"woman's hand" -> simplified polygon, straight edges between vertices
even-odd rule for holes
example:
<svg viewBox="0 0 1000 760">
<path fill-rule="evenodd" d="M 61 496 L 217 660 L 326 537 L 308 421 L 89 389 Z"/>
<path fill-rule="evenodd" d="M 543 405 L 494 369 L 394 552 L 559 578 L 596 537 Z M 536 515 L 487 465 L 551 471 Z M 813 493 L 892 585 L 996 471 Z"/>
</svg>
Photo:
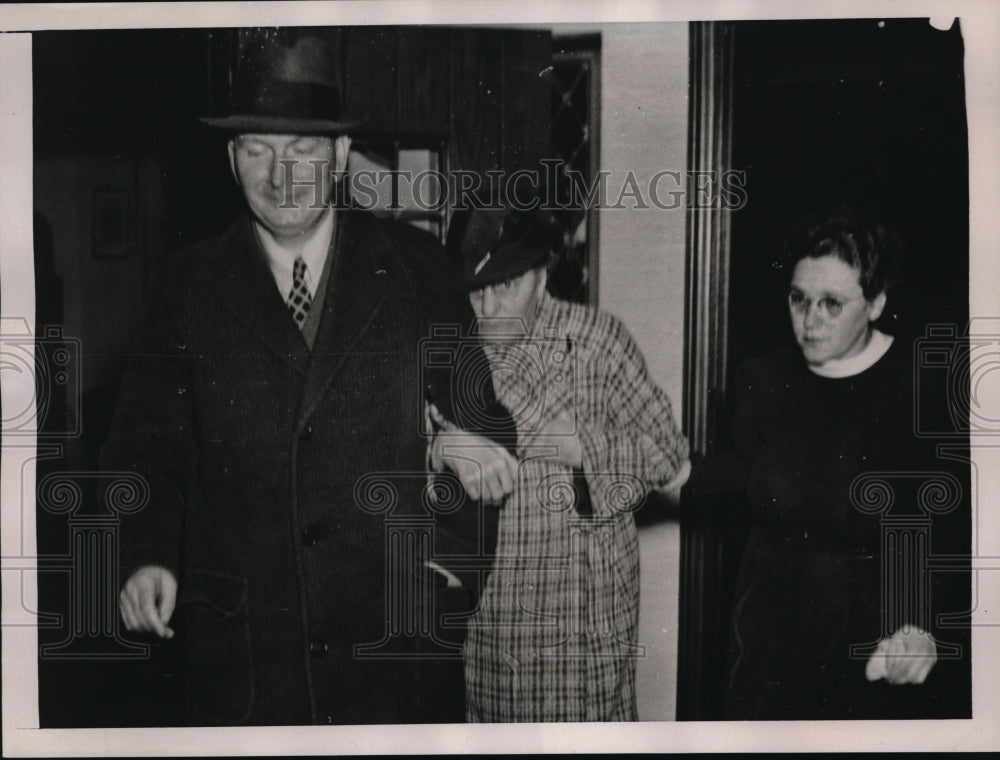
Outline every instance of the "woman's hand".
<svg viewBox="0 0 1000 760">
<path fill-rule="evenodd" d="M 880 640 L 874 653 L 870 656 L 866 668 L 866 677 L 870 682 L 884 677 L 890 684 L 919 684 L 923 683 L 937 661 L 936 646 L 932 636 L 921 629 L 914 626 L 899 629 L 890 638 Z"/>
</svg>

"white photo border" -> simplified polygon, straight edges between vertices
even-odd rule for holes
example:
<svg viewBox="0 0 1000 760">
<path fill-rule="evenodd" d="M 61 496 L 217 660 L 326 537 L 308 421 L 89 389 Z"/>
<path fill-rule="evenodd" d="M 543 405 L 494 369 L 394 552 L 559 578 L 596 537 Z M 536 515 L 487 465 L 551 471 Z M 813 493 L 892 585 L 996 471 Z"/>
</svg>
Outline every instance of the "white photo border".
<svg viewBox="0 0 1000 760">
<path fill-rule="evenodd" d="M 17 571 L 16 563 L 34 552 L 34 495 L 33 448 L 6 439 L 2 451 L 3 659 L 3 744 L 6 756 L 59 756 L 301 754 L 521 753 L 532 751 L 605 752 L 719 751 L 1000 749 L 1000 695 L 993 676 L 1000 658 L 1000 635 L 990 624 L 973 627 L 973 719 L 961 721 L 744 723 L 666 723 L 493 726 L 471 725 L 253 728 L 87 729 L 38 729 L 37 633 L 33 627 L 17 625 L 15 603 L 38 601 L 34 573 Z M 639 2 L 621 3 L 519 0 L 500 5 L 457 1 L 345 0 L 340 2 L 21 5 L 0 7 L 0 31 L 25 33 L 0 35 L 0 282 L 3 320 L 26 318 L 30 324 L 34 309 L 31 215 L 32 211 L 31 30 L 76 28 L 223 27 L 261 25 L 436 24 L 540 26 L 626 22 L 825 18 L 937 17 L 945 6 L 938 2 L 881 0 L 808 2 Z M 961 18 L 966 54 L 966 88 L 970 161 L 970 313 L 977 317 L 1000 318 L 1000 89 L 1000 6 L 985 0 L 947 3 L 947 15 Z M 972 450 L 980 478 L 975 526 L 981 556 L 1000 558 L 1000 472 L 1000 439 Z M 994 571 L 979 575 L 980 607 L 974 621 L 1000 608 L 1000 579 Z M 6 383 L 2 390 L 5 409 L 33 404 L 31 384 Z"/>
</svg>

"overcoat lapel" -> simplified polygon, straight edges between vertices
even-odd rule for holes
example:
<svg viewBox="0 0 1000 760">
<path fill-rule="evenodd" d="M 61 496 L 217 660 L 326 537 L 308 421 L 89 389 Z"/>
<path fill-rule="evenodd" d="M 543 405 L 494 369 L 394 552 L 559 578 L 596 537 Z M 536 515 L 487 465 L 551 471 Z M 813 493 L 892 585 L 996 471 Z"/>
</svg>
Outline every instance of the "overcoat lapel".
<svg viewBox="0 0 1000 760">
<path fill-rule="evenodd" d="M 332 263 L 324 305 L 299 408 L 298 423 L 302 426 L 344 363 L 356 348 L 390 293 L 390 277 L 380 265 L 391 243 L 382 231 L 350 213 L 338 212 Z"/>
<path fill-rule="evenodd" d="M 219 262 L 219 269 L 213 285 L 215 296 L 228 311 L 275 354 L 285 360 L 300 374 L 306 375 L 309 364 L 309 350 L 298 328 L 288 313 L 286 305 L 278 291 L 271 273 L 247 219 L 232 227 L 227 234 Z"/>
</svg>

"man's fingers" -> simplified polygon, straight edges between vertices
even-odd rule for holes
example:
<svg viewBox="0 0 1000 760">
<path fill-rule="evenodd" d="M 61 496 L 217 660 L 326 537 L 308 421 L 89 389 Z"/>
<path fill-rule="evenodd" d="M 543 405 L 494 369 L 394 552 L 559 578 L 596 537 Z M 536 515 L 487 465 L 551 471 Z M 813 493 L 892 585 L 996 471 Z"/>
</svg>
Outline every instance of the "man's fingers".
<svg viewBox="0 0 1000 760">
<path fill-rule="evenodd" d="M 463 488 L 470 498 L 478 500 L 478 472 L 473 463 L 462 459 L 450 459 L 449 466 L 457 476 Z"/>
<path fill-rule="evenodd" d="M 492 504 L 501 503 L 504 498 L 512 492 L 516 481 L 518 462 L 506 449 L 474 435 L 475 445 L 462 447 L 457 451 L 444 450 L 444 460 L 458 476 L 468 496 L 475 501 L 483 500 Z"/>
<path fill-rule="evenodd" d="M 510 488 L 504 486 L 501 475 L 501 471 L 497 471 L 487 476 L 486 478 L 490 500 L 493 502 L 500 502 L 510 492 Z"/>
<path fill-rule="evenodd" d="M 875 650 L 870 657 L 866 667 L 866 676 L 867 680 L 872 681 L 878 680 L 886 677 L 886 662 L 885 653 L 888 646 L 888 640 L 882 638 L 879 642 Z"/>
<path fill-rule="evenodd" d="M 119 607 L 122 618 L 128 631 L 137 631 L 137 622 L 133 606 L 132 601 L 125 589 L 123 589 L 119 598 Z"/>
<path fill-rule="evenodd" d="M 504 495 L 511 493 L 513 491 L 515 480 L 515 475 L 512 474 L 509 466 L 505 461 L 498 472 L 498 480 Z"/>
<path fill-rule="evenodd" d="M 130 631 L 139 632 L 145 632 L 149 630 L 148 626 L 144 623 L 140 609 L 139 602 L 139 593 L 135 584 L 130 582 L 123 590 L 120 596 L 120 608 L 127 626 Z"/>
<path fill-rule="evenodd" d="M 903 678 L 903 683 L 914 684 L 922 683 L 927 674 L 921 675 L 926 663 L 926 658 L 920 657 L 909 658 L 909 661 L 906 665 Z"/>
<path fill-rule="evenodd" d="M 479 481 L 482 499 L 485 501 L 494 503 L 503 496 L 500 491 L 498 480 L 496 476 L 487 465 L 478 469 L 476 476 Z"/>
<path fill-rule="evenodd" d="M 905 637 L 906 651 L 915 656 L 911 658 L 912 662 L 908 672 L 908 683 L 920 684 L 924 682 L 937 661 L 937 648 L 933 637 L 921 629 L 917 629 Z"/>
<path fill-rule="evenodd" d="M 934 660 L 928 658 L 921 660 L 913 680 L 914 683 L 920 684 L 924 683 L 935 664 Z"/>
<path fill-rule="evenodd" d="M 898 685 L 910 683 L 911 678 L 911 671 L 913 664 L 913 660 L 904 653 L 901 653 L 894 657 L 892 665 L 890 682 Z"/>
<path fill-rule="evenodd" d="M 154 613 L 151 617 L 142 605 L 144 594 L 131 585 L 122 592 L 120 599 L 120 608 L 122 616 L 128 630 L 142 633 L 156 630 L 155 623 L 158 616 Z"/>
<path fill-rule="evenodd" d="M 904 656 L 900 658 L 900 666 L 897 672 L 897 679 L 895 682 L 901 684 L 919 684 L 923 683 L 927 676 L 933 663 L 929 658 L 918 655 Z"/>
<path fill-rule="evenodd" d="M 518 476 L 519 460 L 513 456 L 504 448 L 500 446 L 496 446 L 491 461 L 494 467 L 505 494 L 512 492 Z"/>
<path fill-rule="evenodd" d="M 482 472 L 483 480 L 486 485 L 484 489 L 489 493 L 491 500 L 498 502 L 512 492 L 515 482 L 511 472 L 509 457 L 506 452 L 502 452 L 504 456 L 497 455 L 488 461 Z"/>
<path fill-rule="evenodd" d="M 936 646 L 932 638 L 920 629 L 904 631 L 900 630 L 887 640 L 886 653 L 886 679 L 893 684 L 922 684 L 936 663 Z"/>
<path fill-rule="evenodd" d="M 177 587 L 176 582 L 171 576 L 163 579 L 160 585 L 159 594 L 158 610 L 161 621 L 165 624 L 169 622 L 175 608 Z"/>
<path fill-rule="evenodd" d="M 126 582 L 119 596 L 119 608 L 125 625 L 130 631 L 143 632 L 154 632 L 162 638 L 173 638 L 174 632 L 167 625 L 174 611 L 177 594 L 177 581 L 173 573 L 165 567 L 152 565 L 143 567 L 134 572 Z"/>
<path fill-rule="evenodd" d="M 887 680 L 893 684 L 900 683 L 905 673 L 905 657 L 901 656 L 905 654 L 903 643 L 897 635 L 895 635 L 889 639 L 886 655 Z"/>
<path fill-rule="evenodd" d="M 154 631 L 157 635 L 163 638 L 167 638 L 167 629 L 160 618 L 159 612 L 156 608 L 155 601 L 155 596 L 153 593 L 143 594 L 140 605 L 140 618 L 150 630 Z"/>
<path fill-rule="evenodd" d="M 888 638 L 880 641 L 867 663 L 865 675 L 870 682 L 884 677 L 888 683 L 896 685 L 924 683 L 937 661 L 936 646 L 932 638 L 924 632 L 918 629 L 914 631 L 898 631 Z"/>
<path fill-rule="evenodd" d="M 487 497 L 489 498 L 484 497 L 482 502 L 485 506 L 494 507 L 501 507 L 503 504 L 503 498 L 495 499 L 497 498 Z"/>
<path fill-rule="evenodd" d="M 926 672 L 927 666 L 931 658 L 928 654 L 923 651 L 923 647 L 917 647 L 915 651 L 906 650 L 906 654 L 903 658 L 905 663 L 902 669 L 903 673 L 903 683 L 915 684 L 922 683 L 926 676 Z"/>
<path fill-rule="evenodd" d="M 169 622 L 175 609 L 177 586 L 176 582 L 172 576 L 168 576 L 162 579 L 159 591 L 159 597 L 158 610 L 159 618 L 164 627 L 164 636 L 169 639 L 173 637 L 174 633 L 172 629 L 167 625 Z"/>
<path fill-rule="evenodd" d="M 173 634 L 166 626 L 158 607 L 165 591 L 169 587 L 171 597 L 175 595 L 177 585 L 166 580 L 162 573 L 146 574 L 136 584 L 138 595 L 138 615 L 140 622 L 146 626 L 144 630 L 151 630 L 162 638 L 170 638 Z M 170 598 L 169 605 L 172 611 L 174 600 Z"/>
<path fill-rule="evenodd" d="M 475 501 L 479 501 L 481 492 L 480 485 L 481 476 L 479 468 L 472 463 L 468 463 L 468 465 L 463 467 L 461 473 L 459 473 L 462 484 L 470 498 Z"/>
<path fill-rule="evenodd" d="M 513 490 L 514 484 L 517 482 L 520 464 L 519 460 L 504 449 L 501 448 L 501 452 L 504 456 L 504 461 L 506 465 L 506 472 L 510 482 L 510 490 Z"/>
<path fill-rule="evenodd" d="M 869 659 L 866 665 L 865 672 L 866 679 L 869 681 L 875 681 L 885 677 L 885 672 L 884 659 L 881 655 L 873 654 Z"/>
</svg>

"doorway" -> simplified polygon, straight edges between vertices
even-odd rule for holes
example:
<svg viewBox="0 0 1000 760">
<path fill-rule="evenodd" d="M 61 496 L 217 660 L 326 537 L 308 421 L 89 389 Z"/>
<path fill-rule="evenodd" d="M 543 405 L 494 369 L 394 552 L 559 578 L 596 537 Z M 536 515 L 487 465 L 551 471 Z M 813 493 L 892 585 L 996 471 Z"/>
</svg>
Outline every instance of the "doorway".
<svg viewBox="0 0 1000 760">
<path fill-rule="evenodd" d="M 907 299 L 895 324 L 897 335 L 908 342 L 925 334 L 928 324 L 953 324 L 961 335 L 968 320 L 968 150 L 961 29 L 958 20 L 947 31 L 932 27 L 925 18 L 692 23 L 692 103 L 709 96 L 719 108 L 704 111 L 691 107 L 692 144 L 718 145 L 711 165 L 698 166 L 700 153 L 692 150 L 692 169 L 743 171 L 747 203 L 711 216 L 689 210 L 689 221 L 725 234 L 689 235 L 688 266 L 687 430 L 693 430 L 692 447 L 704 454 L 718 453 L 727 447 L 727 393 L 735 368 L 746 359 L 792 339 L 785 302 L 787 275 L 778 265 L 780 242 L 787 228 L 812 209 L 848 199 L 871 210 L 903 235 L 906 246 Z M 685 524 L 682 532 L 678 672 L 678 719 L 696 720 L 721 719 L 728 631 L 736 566 L 745 534 L 738 526 Z"/>
</svg>

